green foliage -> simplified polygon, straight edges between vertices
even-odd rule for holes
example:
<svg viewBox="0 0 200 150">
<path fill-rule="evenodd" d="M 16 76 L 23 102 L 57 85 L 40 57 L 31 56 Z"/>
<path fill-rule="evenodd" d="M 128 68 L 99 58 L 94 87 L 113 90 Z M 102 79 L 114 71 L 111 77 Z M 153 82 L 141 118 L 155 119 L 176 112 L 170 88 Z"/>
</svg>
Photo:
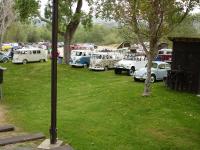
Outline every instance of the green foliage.
<svg viewBox="0 0 200 150">
<path fill-rule="evenodd" d="M 87 28 L 90 28 L 92 25 L 92 8 L 90 8 L 89 12 L 85 12 L 81 10 L 82 6 L 82 3 L 88 3 L 89 6 L 91 6 L 92 2 L 92 0 L 88 0 L 84 1 L 80 0 L 75 0 L 69 1 L 63 0 L 59 0 L 59 16 L 58 20 L 59 24 L 59 30 L 62 32 L 66 32 L 66 29 L 68 30 L 72 30 L 69 28 L 69 29 L 65 28 L 71 23 L 80 20 L 83 26 Z M 51 20 L 52 18 L 51 13 L 52 15 L 52 5 L 50 0 L 48 2 L 47 8 L 46 6 L 45 11 L 45 18 Z M 75 10 L 74 11 L 74 6 L 76 6 Z M 82 1 L 81 3 L 78 1 Z M 80 10 L 77 9 L 78 7 Z"/>
<path fill-rule="evenodd" d="M 119 30 L 113 27 L 113 28 L 108 27 L 103 25 L 99 25 L 95 24 L 90 30 L 85 30 L 83 26 L 80 26 L 77 31 L 74 37 L 74 43 L 87 43 L 104 44 L 110 44 L 121 43 L 123 40 L 122 36 L 119 34 Z"/>
<path fill-rule="evenodd" d="M 35 16 L 38 14 L 39 4 L 39 0 L 15 0 L 15 8 L 17 11 L 21 20 L 24 21 L 30 18 L 30 17 Z"/>
<path fill-rule="evenodd" d="M 200 28 L 199 24 L 200 20 L 200 14 L 195 14 L 197 15 L 191 15 L 186 17 L 184 21 L 178 26 L 175 28 L 173 32 L 168 35 L 168 36 L 173 37 L 171 36 L 180 37 L 200 37 Z"/>
<path fill-rule="evenodd" d="M 40 36 L 39 30 L 36 30 L 36 28 L 32 26 L 28 28 L 30 29 L 29 30 L 27 36 L 28 34 L 27 38 L 27 42 L 33 43 L 41 41 Z"/>
<path fill-rule="evenodd" d="M 124 41 L 131 41 L 131 43 L 138 43 L 138 40 L 136 35 L 133 31 L 132 33 L 132 29 L 130 27 L 126 26 L 122 26 L 119 28 L 119 32 L 122 37 L 123 37 Z"/>
<path fill-rule="evenodd" d="M 105 0 L 101 1 L 96 1 L 97 7 L 97 16 L 101 16 L 102 18 L 113 19 L 120 23 L 122 26 L 126 26 L 133 31 L 142 38 L 146 38 L 150 40 L 153 36 L 157 36 L 158 39 L 172 31 L 178 24 L 180 24 L 185 17 L 194 7 L 199 5 L 199 1 L 197 0 L 186 0 L 182 1 L 172 0 L 163 0 L 159 1 L 147 0 L 123 0 L 125 1 L 117 0 Z"/>
<path fill-rule="evenodd" d="M 122 0 L 124 1 L 118 0 L 96 0 L 97 8 L 97 14 L 105 18 L 113 19 L 120 23 L 121 25 L 132 29 L 131 31 L 135 33 L 139 42 L 142 46 L 144 50 L 148 60 L 147 75 L 147 79 L 145 80 L 145 84 L 143 96 L 148 96 L 151 94 L 151 90 L 150 86 L 151 84 L 150 80 L 151 76 L 151 70 L 152 62 L 158 53 L 158 44 L 161 38 L 170 32 L 178 25 L 182 22 L 191 10 L 196 6 L 200 5 L 199 0 L 179 0 L 181 1 L 173 0 Z M 144 42 L 147 40 L 149 43 L 149 47 L 147 47 Z"/>
<path fill-rule="evenodd" d="M 43 26 L 39 27 L 32 24 L 25 24 L 18 22 L 14 22 L 8 30 L 5 35 L 5 42 L 29 42 L 34 43 L 32 42 L 46 41 L 50 41 L 51 39 L 51 33 L 49 29 L 47 27 Z"/>
<path fill-rule="evenodd" d="M 5 35 L 5 37 L 4 41 L 7 42 L 26 42 L 27 40 L 27 25 L 23 24 L 22 24 L 19 22 L 14 22 L 8 29 Z"/>
<path fill-rule="evenodd" d="M 153 87 L 155 93 L 150 97 L 141 97 L 141 92 L 143 89 L 143 83 L 133 82 L 131 78 L 127 76 L 118 76 L 114 75 L 113 71 L 103 72 L 93 72 L 86 69 L 76 68 L 72 68 L 63 64 L 58 66 L 58 123 L 58 138 L 69 144 L 76 150 L 200 150 L 200 108 L 200 104 L 199 99 L 196 95 L 178 92 L 167 89 L 162 82 L 155 83 Z M 46 63 L 35 63 L 24 65 L 2 64 L 2 66 L 8 68 L 4 74 L 4 100 L 0 103 L 8 108 L 6 115 L 10 122 L 25 132 L 43 132 L 49 138 L 50 114 L 50 93 L 51 81 L 50 72 L 51 64 L 50 61 Z"/>
</svg>

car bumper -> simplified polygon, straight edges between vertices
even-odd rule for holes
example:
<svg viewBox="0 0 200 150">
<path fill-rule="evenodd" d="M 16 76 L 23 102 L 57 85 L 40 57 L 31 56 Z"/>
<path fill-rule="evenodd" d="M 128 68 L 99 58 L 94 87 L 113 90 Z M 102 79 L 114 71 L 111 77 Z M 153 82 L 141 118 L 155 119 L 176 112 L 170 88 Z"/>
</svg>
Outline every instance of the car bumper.
<svg viewBox="0 0 200 150">
<path fill-rule="evenodd" d="M 147 79 L 146 78 L 145 76 L 140 76 L 134 75 L 133 78 L 139 80 L 143 81 Z"/>
<path fill-rule="evenodd" d="M 13 60 L 12 63 L 22 63 L 22 61 L 18 60 Z"/>
<path fill-rule="evenodd" d="M 114 68 L 120 70 L 125 71 L 129 71 L 130 69 L 122 67 L 116 67 Z"/>
<path fill-rule="evenodd" d="M 83 67 L 84 65 L 85 64 L 74 63 L 70 63 L 71 66 L 79 67 Z"/>
<path fill-rule="evenodd" d="M 93 67 L 89 67 L 90 70 L 95 70 L 104 71 L 105 69 L 101 67 L 95 67 L 97 66 Z"/>
</svg>

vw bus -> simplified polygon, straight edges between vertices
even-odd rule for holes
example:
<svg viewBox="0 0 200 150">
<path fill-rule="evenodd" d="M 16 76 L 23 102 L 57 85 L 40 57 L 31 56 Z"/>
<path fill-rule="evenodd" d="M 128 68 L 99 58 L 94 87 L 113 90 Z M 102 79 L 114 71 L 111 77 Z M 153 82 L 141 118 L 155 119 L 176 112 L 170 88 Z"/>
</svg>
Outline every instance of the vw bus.
<svg viewBox="0 0 200 150">
<path fill-rule="evenodd" d="M 18 63 L 27 64 L 29 62 L 42 62 L 47 61 L 47 51 L 42 49 L 36 48 L 22 48 L 24 49 L 19 49 L 14 51 L 14 54 L 12 62 L 14 63 Z"/>
<path fill-rule="evenodd" d="M 162 61 L 166 62 L 171 63 L 172 59 L 172 49 L 162 49 L 158 51 L 158 55 L 156 59 L 158 61 Z"/>
<path fill-rule="evenodd" d="M 90 50 L 72 50 L 71 53 L 70 63 L 69 64 L 74 67 L 89 67 L 90 62 L 91 52 Z"/>
<path fill-rule="evenodd" d="M 90 65 L 89 69 L 94 70 L 99 70 L 104 71 L 109 69 L 113 69 L 116 62 L 120 61 L 123 57 L 123 56 L 117 53 L 111 52 L 95 52 L 97 53 L 92 53 L 90 61 Z"/>
</svg>

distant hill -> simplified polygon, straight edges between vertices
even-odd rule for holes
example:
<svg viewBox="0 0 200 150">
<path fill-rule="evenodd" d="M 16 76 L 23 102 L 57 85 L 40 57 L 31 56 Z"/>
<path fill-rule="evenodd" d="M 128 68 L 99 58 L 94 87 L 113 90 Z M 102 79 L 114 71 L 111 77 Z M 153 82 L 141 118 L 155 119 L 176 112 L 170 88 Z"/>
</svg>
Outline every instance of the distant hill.
<svg viewBox="0 0 200 150">
<path fill-rule="evenodd" d="M 94 16 L 93 20 L 94 24 L 97 24 L 104 25 L 111 28 L 113 27 L 117 27 L 118 26 L 117 22 L 116 22 L 113 20 L 109 21 L 100 19 L 101 18 L 95 18 Z"/>
</svg>

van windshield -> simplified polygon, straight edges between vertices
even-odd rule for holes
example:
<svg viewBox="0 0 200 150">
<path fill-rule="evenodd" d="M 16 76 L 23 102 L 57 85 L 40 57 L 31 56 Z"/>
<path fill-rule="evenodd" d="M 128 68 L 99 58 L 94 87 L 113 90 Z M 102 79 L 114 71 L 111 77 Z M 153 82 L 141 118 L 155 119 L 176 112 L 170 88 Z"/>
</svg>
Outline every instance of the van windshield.
<svg viewBox="0 0 200 150">
<path fill-rule="evenodd" d="M 82 54 L 82 52 L 76 52 L 76 56 L 81 56 Z"/>
</svg>

